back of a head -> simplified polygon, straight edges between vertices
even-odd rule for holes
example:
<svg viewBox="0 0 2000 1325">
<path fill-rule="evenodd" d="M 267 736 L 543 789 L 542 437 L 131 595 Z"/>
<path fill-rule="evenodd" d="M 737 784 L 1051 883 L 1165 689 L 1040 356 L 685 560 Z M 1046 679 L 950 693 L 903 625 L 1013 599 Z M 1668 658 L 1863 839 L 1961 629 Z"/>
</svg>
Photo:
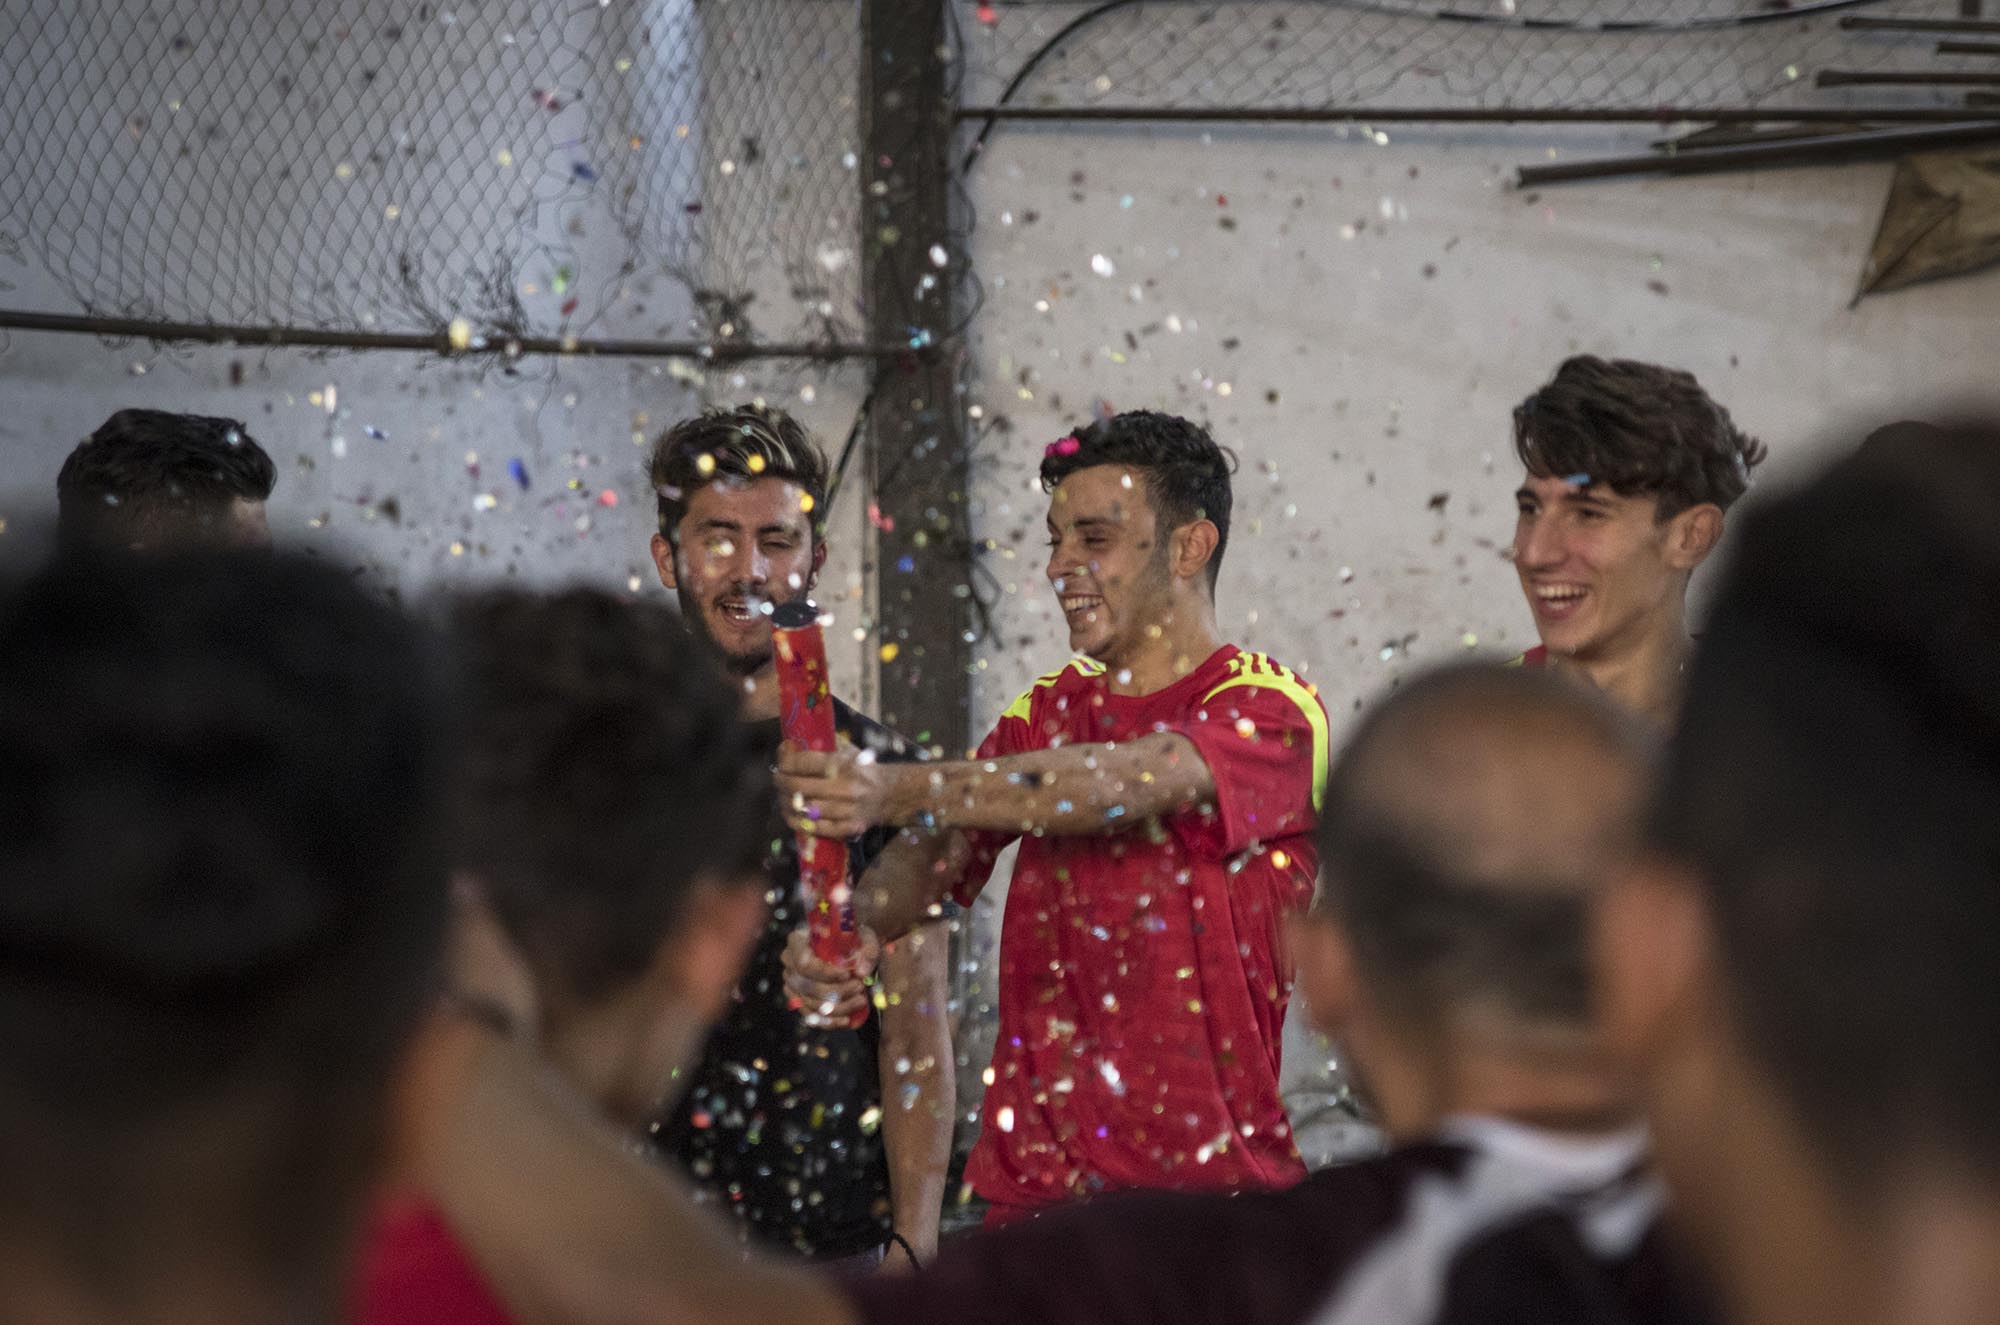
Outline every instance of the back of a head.
<svg viewBox="0 0 2000 1325">
<path fill-rule="evenodd" d="M 1763 445 L 1737 428 L 1726 411 L 1685 371 L 1634 361 L 1578 356 L 1566 360 L 1552 379 L 1514 410 L 1515 451 L 1528 473 L 1538 478 L 1583 476 L 1622 495 L 1657 495 L 1662 520 L 1705 502 L 1726 510 L 1747 490 L 1752 470 L 1766 457 Z"/>
<path fill-rule="evenodd" d="M 464 748 L 455 785 L 454 860 L 484 882 L 497 915 L 534 970 L 553 1011 L 595 1002 L 642 974 L 674 927 L 683 900 L 696 881 L 754 875 L 769 849 L 770 782 L 767 765 L 738 716 L 738 699 L 711 658 L 668 609 L 580 587 L 549 596 L 508 589 L 475 594 L 454 605 L 453 630 L 466 687 Z"/>
<path fill-rule="evenodd" d="M 69 454 L 57 479 L 61 531 L 66 540 L 102 541 L 114 547 L 231 544 L 237 542 L 237 503 L 265 503 L 276 484 L 275 465 L 240 421 L 146 409 L 125 409 L 114 414 Z"/>
<path fill-rule="evenodd" d="M 1551 1044 L 1588 1036 L 1592 1022 L 1587 934 L 1590 904 L 1636 830 L 1649 754 L 1644 735 L 1601 695 L 1551 672 L 1474 662 L 1444 665 L 1409 682 L 1365 714 L 1331 771 L 1320 828 L 1323 907 L 1345 928 L 1372 999 L 1409 1029 Z"/>
<path fill-rule="evenodd" d="M 1235 462 L 1233 454 L 1218 445 L 1203 427 L 1178 416 L 1152 411 L 1131 411 L 1096 420 L 1048 447 L 1040 466 L 1039 477 L 1045 491 L 1052 491 L 1068 474 L 1101 465 L 1121 465 L 1145 471 L 1150 500 L 1161 532 L 1204 518 L 1215 524 L 1219 537 L 1207 569 L 1211 589 L 1228 545 L 1233 498 L 1231 480 Z"/>
<path fill-rule="evenodd" d="M 1750 1050 L 1801 1119 L 1829 1170 L 1867 1186 L 1907 1159 L 1946 1157 L 2000 1184 L 2000 851 L 2000 558 L 2000 423 L 1939 427 L 1900 425 L 1805 487 L 1755 510 L 1718 594 L 1690 676 L 1681 727 L 1655 813 L 1654 837 L 1703 881 L 1728 992 Z"/>
<path fill-rule="evenodd" d="M 289 557 L 187 552 L 146 560 L 75 547 L 0 595 L 0 1079 L 0 1248 L 111 1302 L 169 1274 L 185 1286 L 216 1265 L 302 1300 L 333 1287 L 368 1185 L 382 1161 L 392 1074 L 434 986 L 447 904 L 443 860 L 432 833 L 442 691 L 417 628 L 334 570 Z"/>
</svg>

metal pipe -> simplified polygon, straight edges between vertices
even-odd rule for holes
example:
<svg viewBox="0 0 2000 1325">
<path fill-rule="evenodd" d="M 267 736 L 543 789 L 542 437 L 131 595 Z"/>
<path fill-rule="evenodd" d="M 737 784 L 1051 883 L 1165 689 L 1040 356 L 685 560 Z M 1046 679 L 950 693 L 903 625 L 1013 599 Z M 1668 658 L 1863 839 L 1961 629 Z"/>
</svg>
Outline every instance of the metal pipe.
<svg viewBox="0 0 2000 1325">
<path fill-rule="evenodd" d="M 1938 43 L 1936 49 L 1937 54 L 1985 56 L 2000 56 L 2000 43 L 1957 40 L 1946 40 Z"/>
<path fill-rule="evenodd" d="M 1829 163 L 1882 154 L 1897 155 L 1910 151 L 2000 140 L 2000 122 L 1951 125 L 1947 128 L 1878 130 L 1806 140 L 1742 145 L 1669 154 L 1650 154 L 1544 166 L 1524 166 L 1517 170 L 1517 188 L 1583 180 L 1651 174 L 1681 175 L 1748 167 L 1782 167 Z"/>
<path fill-rule="evenodd" d="M 1827 125 L 1789 124 L 1733 129 L 1708 126 L 1683 136 L 1657 139 L 1648 144 L 1656 150 L 1666 152 L 1696 151 L 1743 144 L 1802 140 L 1863 131 L 1879 126 L 1863 122 L 1843 121 Z"/>
<path fill-rule="evenodd" d="M 1868 72 L 1831 69 L 1818 71 L 1815 77 L 1815 87 L 1855 86 L 1917 86 L 1940 87 L 1967 86 L 2000 86 L 2000 72 L 1914 72 L 1900 71 Z"/>
<path fill-rule="evenodd" d="M 347 331 L 335 329 L 193 323 L 0 309 L 0 329 L 5 329 L 257 346 L 374 350 L 430 351 L 445 357 L 464 357 L 474 353 L 541 354 L 625 357 L 682 357 L 722 363 L 768 358 L 828 361 L 870 358 L 879 359 L 914 352 L 904 347 L 880 348 L 833 343 L 775 342 L 716 343 L 619 339 L 576 340 L 542 336 L 500 337 L 478 351 L 453 348 L 448 333 Z"/>
<path fill-rule="evenodd" d="M 1977 33 L 2000 34 L 2000 21 L 1962 18 L 1956 19 L 1931 19 L 1911 17 L 1848 15 L 1840 18 L 1839 25 L 1842 29 L 1908 32 L 1935 32 L 1965 34 Z"/>
<path fill-rule="evenodd" d="M 1724 123 L 1873 121 L 1919 123 L 1960 123 L 1972 117 L 1961 107 L 1727 107 L 1577 108 L 1359 107 L 1199 108 L 1144 106 L 1127 107 L 963 106 L 953 113 L 959 121 L 997 119 L 1023 122 L 1074 123 L 1580 123 L 1657 123 L 1690 122 Z"/>
</svg>

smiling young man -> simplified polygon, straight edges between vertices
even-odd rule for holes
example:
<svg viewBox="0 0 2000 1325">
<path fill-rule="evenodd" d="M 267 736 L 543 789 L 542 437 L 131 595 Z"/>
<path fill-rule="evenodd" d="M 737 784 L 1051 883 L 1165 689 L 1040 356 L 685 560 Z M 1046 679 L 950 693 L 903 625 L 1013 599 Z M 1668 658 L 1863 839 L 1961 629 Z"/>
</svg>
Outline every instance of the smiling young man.
<svg viewBox="0 0 2000 1325">
<path fill-rule="evenodd" d="M 775 822 L 770 924 L 676 1111 L 654 1130 L 654 1141 L 762 1239 L 822 1260 L 928 1260 L 936 1244 L 955 1103 L 947 1013 L 947 942 L 942 922 L 924 925 L 883 957 L 882 1000 L 859 1029 L 805 1026 L 787 1005 L 781 961 L 785 939 L 804 917 L 791 834 Z M 650 549 L 662 582 L 676 593 L 686 627 L 710 643 L 742 690 L 742 713 L 774 756 L 781 736 L 770 607 L 807 596 L 826 562 L 827 460 L 800 424 L 780 411 L 751 406 L 708 411 L 663 434 L 650 457 L 661 522 Z M 886 762 L 914 760 L 918 754 L 897 735 L 835 699 L 837 725 L 850 745 Z M 893 833 L 856 830 L 848 854 L 857 876 Z"/>
<path fill-rule="evenodd" d="M 1762 444 L 1742 432 L 1688 373 L 1633 361 L 1578 356 L 1564 362 L 1553 379 L 1515 409 L 1515 448 L 1527 472 L 1518 493 L 1513 559 L 1541 641 L 1522 658 L 1527 665 L 1574 670 L 1635 712 L 1662 724 L 1674 713 L 1691 644 L 1685 601 L 1689 580 L 1722 538 L 1725 512 L 1747 490 L 1751 470 L 1766 456 Z"/>
<path fill-rule="evenodd" d="M 1278 1094 L 1280 1031 L 1292 983 L 1279 925 L 1310 899 L 1317 855 L 1312 836 L 1327 771 L 1327 717 L 1313 691 L 1280 664 L 1227 643 L 1218 632 L 1213 589 L 1230 528 L 1230 460 L 1203 429 L 1176 416 L 1136 411 L 1097 422 L 1047 448 L 1040 477 L 1050 496 L 1048 577 L 1063 607 L 1075 660 L 1037 680 L 1003 715 L 972 760 L 904 768 L 855 756 L 786 751 L 779 764 L 779 790 L 797 824 L 845 836 L 884 824 L 912 828 L 883 852 L 857 895 L 864 925 L 886 938 L 902 933 L 950 896 L 967 903 L 984 885 L 1001 848 L 1020 839 L 999 945 L 999 1038 L 967 1181 L 992 1205 L 988 1223 L 1005 1223 L 1076 1198 L 1119 1188 L 1283 1188 L 1304 1175 Z M 862 1001 L 853 973 L 816 961 L 796 934 L 786 954 L 792 988 L 809 1004 L 837 1017 Z"/>
</svg>

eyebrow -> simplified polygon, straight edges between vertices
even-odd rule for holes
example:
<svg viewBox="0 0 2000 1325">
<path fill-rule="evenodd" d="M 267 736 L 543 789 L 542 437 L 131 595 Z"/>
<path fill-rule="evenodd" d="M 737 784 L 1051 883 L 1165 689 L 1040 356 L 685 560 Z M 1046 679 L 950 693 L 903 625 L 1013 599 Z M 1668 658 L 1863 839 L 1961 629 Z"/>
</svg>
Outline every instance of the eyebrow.
<svg viewBox="0 0 2000 1325">
<path fill-rule="evenodd" d="M 710 517 L 699 522 L 696 526 L 697 532 L 741 533 L 743 527 L 738 521 L 717 517 Z M 756 532 L 759 536 L 770 534 L 800 535 L 804 530 L 803 522 L 775 522 L 758 526 Z"/>
<path fill-rule="evenodd" d="M 1555 500 L 1609 508 L 1615 495 L 1602 490 L 1598 484 L 1586 487 L 1571 484 Z M 1532 489 L 1523 485 L 1515 494 L 1517 501 L 1531 501 L 1540 502 L 1544 500 Z"/>
</svg>

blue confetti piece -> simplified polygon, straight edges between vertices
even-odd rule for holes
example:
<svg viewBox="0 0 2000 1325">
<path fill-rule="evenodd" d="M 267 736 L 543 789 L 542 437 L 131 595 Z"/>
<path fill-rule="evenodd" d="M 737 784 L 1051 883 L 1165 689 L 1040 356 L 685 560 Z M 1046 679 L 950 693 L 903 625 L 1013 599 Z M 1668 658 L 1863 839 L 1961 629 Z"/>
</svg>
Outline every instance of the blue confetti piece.
<svg viewBox="0 0 2000 1325">
<path fill-rule="evenodd" d="M 897 568 L 900 573 L 913 573 L 915 569 L 914 557 L 906 554 L 897 561 Z"/>
<path fill-rule="evenodd" d="M 530 477 L 524 462 L 519 458 L 513 458 L 508 465 L 508 473 L 524 491 L 530 487 Z"/>
<path fill-rule="evenodd" d="M 590 166 L 583 162 L 573 162 L 572 167 L 572 174 L 577 180 L 588 183 L 596 182 L 598 175 Z"/>
<path fill-rule="evenodd" d="M 363 432 L 369 437 L 376 440 L 387 441 L 388 437 L 387 433 L 379 428 L 372 425 L 366 425 Z"/>
<path fill-rule="evenodd" d="M 1592 477 L 1587 473 L 1580 472 L 1566 476 L 1564 483 L 1574 487 L 1589 487 L 1592 483 Z"/>
</svg>

